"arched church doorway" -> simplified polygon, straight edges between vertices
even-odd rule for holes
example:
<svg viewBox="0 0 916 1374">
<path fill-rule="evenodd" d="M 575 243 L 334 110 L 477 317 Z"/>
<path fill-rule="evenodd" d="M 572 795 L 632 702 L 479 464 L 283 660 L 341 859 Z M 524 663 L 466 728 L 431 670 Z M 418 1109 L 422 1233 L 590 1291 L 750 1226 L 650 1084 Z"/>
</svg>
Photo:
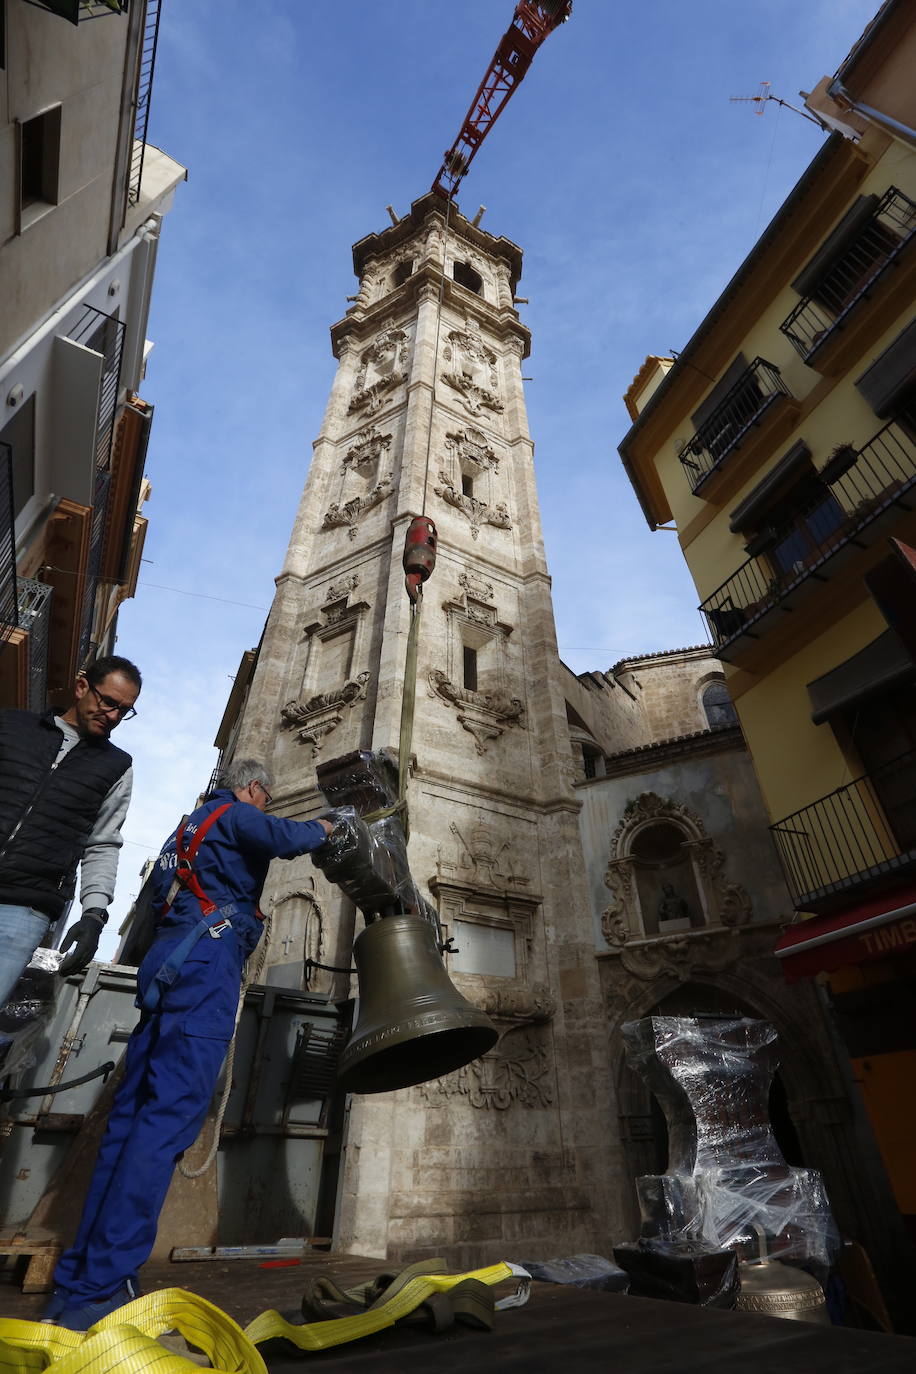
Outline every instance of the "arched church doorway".
<svg viewBox="0 0 916 1374">
<path fill-rule="evenodd" d="M 621 1049 L 617 1088 L 619 1115 L 627 1175 L 626 1213 L 636 1237 L 640 1225 L 635 1182 L 640 1175 L 663 1173 L 667 1167 L 668 1139 L 665 1118 L 657 1099 L 639 1075 L 629 1067 Z M 675 989 L 643 1012 L 642 1016 L 694 1017 L 698 1016 L 766 1018 L 750 1004 L 719 988 L 691 981 Z M 806 1164 L 797 1129 L 790 1112 L 788 1096 L 781 1072 L 777 1070 L 770 1089 L 769 1111 L 773 1134 L 789 1165 L 802 1166 Z"/>
</svg>

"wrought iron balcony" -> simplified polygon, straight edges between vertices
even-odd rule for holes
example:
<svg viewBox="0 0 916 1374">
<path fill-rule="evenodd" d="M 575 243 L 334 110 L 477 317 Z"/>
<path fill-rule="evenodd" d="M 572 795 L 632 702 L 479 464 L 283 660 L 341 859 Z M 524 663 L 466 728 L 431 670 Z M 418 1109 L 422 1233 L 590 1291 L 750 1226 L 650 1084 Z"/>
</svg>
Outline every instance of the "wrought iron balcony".
<svg viewBox="0 0 916 1374">
<path fill-rule="evenodd" d="M 160 14 L 160 0 L 147 0 L 142 42 L 138 63 L 135 93 L 135 116 L 133 136 L 133 146 L 128 186 L 128 200 L 130 205 L 135 205 L 139 200 L 147 137 L 147 129 L 157 46 Z"/>
<path fill-rule="evenodd" d="M 813 580 L 826 581 L 847 553 L 874 540 L 883 526 L 916 503 L 916 442 L 892 421 L 859 450 L 847 445 L 837 449 L 820 473 L 816 496 L 793 512 L 793 521 L 763 532 L 768 551 L 751 557 L 700 606 L 716 649 L 721 650 L 742 636 L 759 637 L 774 612 L 792 611 L 802 589 Z"/>
<path fill-rule="evenodd" d="M 125 326 L 118 319 L 87 305 L 66 337 L 103 356 L 102 374 L 100 383 L 95 428 L 95 462 L 97 468 L 106 468 L 109 462 L 116 414 Z"/>
<path fill-rule="evenodd" d="M 892 186 L 883 196 L 868 219 L 838 260 L 829 265 L 814 289 L 801 300 L 779 327 L 806 362 L 810 362 L 819 349 L 843 326 L 851 311 L 874 289 L 878 282 L 898 260 L 916 233 L 916 204 L 896 188 Z"/>
<path fill-rule="evenodd" d="M 791 396 L 776 366 L 757 356 L 726 394 L 722 401 L 700 425 L 692 440 L 683 448 L 679 456 L 691 486 L 691 490 L 696 494 L 702 485 L 741 444 L 751 427 L 760 425 L 764 416 L 778 398 Z"/>
<path fill-rule="evenodd" d="M 50 585 L 26 578 L 19 578 L 18 626 L 29 633 L 28 650 L 28 694 L 27 709 L 38 712 L 44 711 L 46 704 L 49 636 L 52 589 Z"/>
<path fill-rule="evenodd" d="M 90 19 L 99 18 L 107 15 L 124 13 L 128 7 L 128 0 L 26 0 L 35 7 L 45 9 L 75 25 Z"/>
<path fill-rule="evenodd" d="M 78 660 L 82 666 L 90 656 L 91 638 L 95 618 L 97 594 L 104 541 L 111 474 L 107 469 L 97 469 L 95 483 L 90 541 L 85 577 L 83 582 Z"/>
<path fill-rule="evenodd" d="M 770 826 L 797 910 L 816 911 L 828 908 L 836 894 L 887 883 L 888 878 L 916 868 L 916 750 L 903 754 Z"/>
</svg>

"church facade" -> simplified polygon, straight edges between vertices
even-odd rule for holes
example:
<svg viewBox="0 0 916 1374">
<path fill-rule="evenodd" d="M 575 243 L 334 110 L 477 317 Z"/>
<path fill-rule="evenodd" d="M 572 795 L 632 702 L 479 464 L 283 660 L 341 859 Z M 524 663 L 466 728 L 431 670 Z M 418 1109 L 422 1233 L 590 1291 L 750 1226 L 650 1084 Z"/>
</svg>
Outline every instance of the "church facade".
<svg viewBox="0 0 916 1374">
<path fill-rule="evenodd" d="M 223 764 L 234 754 L 262 757 L 275 773 L 274 810 L 304 820 L 323 809 L 314 768 L 354 749 L 397 749 L 410 612 L 400 559 L 408 523 L 423 513 L 439 527 L 438 564 L 423 593 L 409 795 L 411 871 L 458 950 L 445 956 L 453 983 L 497 1023 L 500 1041 L 483 1059 L 432 1084 L 339 1103 L 332 1213 L 334 1248 L 398 1260 L 442 1255 L 454 1266 L 598 1252 L 637 1234 L 633 1177 L 665 1168 L 663 1126 L 624 1061 L 620 1025 L 648 1013 L 742 1012 L 773 1020 L 784 1041 L 784 1073 L 777 1107 L 785 1150 L 824 1172 L 844 1230 L 862 1233 L 884 1209 L 880 1165 L 861 1167 L 871 1156 L 815 990 L 786 988 L 769 951 L 790 907 L 720 665 L 704 646 L 624 661 L 605 673 L 574 675 L 559 660 L 520 370 L 531 341 L 513 305 L 522 253 L 430 192 L 397 222 L 353 248 L 359 292 L 330 337 L 339 363 L 261 645 L 245 654 L 217 739 Z M 362 918 L 305 858 L 273 867 L 263 898 L 273 926 L 265 979 L 343 1004 L 359 992 L 349 963 Z"/>
</svg>

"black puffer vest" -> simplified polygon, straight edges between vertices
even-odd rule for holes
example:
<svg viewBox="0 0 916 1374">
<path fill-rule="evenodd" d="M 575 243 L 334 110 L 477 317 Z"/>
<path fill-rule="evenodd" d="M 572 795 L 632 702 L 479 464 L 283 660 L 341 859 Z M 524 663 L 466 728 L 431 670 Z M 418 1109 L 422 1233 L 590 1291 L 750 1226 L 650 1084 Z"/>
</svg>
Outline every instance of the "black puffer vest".
<svg viewBox="0 0 916 1374">
<path fill-rule="evenodd" d="M 63 737 L 51 711 L 41 716 L 26 711 L 0 710 L 0 904 L 28 905 L 56 921 L 74 895 L 76 869 L 107 793 L 132 763 L 129 755 L 105 739 L 82 739 L 71 748 L 57 768 L 53 768 Z"/>
</svg>

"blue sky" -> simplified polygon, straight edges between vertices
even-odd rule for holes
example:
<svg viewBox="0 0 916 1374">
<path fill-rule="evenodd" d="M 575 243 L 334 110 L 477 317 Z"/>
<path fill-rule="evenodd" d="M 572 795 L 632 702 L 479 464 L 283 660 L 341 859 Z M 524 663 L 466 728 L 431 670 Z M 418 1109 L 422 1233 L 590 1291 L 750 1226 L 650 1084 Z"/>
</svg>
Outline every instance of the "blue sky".
<svg viewBox="0 0 916 1374">
<path fill-rule="evenodd" d="M 138 870 L 192 804 L 216 762 L 212 743 L 240 656 L 258 642 L 335 369 L 327 334 L 355 291 L 350 244 L 388 224 L 387 204 L 402 213 L 428 189 L 513 11 L 513 0 L 337 0 L 164 0 L 148 138 L 190 169 L 163 227 L 149 332 L 155 342 L 142 395 L 157 407 L 148 459 L 150 525 L 138 596 L 121 611 L 117 650 L 135 659 L 145 676 L 140 716 L 116 737 L 135 755 L 135 786 L 111 927 L 121 922 L 139 885 Z M 837 67 L 876 9 L 878 0 L 642 0 L 574 0 L 572 19 L 547 40 L 465 178 L 458 203 L 469 216 L 486 204 L 483 228 L 515 240 L 526 253 L 520 312 L 534 334 L 527 397 L 561 656 L 574 670 L 605 669 L 619 657 L 702 641 L 694 588 L 672 533 L 649 532 L 615 452 L 629 422 L 621 397 L 647 354 L 680 350 L 826 137 L 801 116 L 769 103 L 762 118 L 729 97 L 756 93 L 762 81 L 791 103 Z"/>
</svg>

